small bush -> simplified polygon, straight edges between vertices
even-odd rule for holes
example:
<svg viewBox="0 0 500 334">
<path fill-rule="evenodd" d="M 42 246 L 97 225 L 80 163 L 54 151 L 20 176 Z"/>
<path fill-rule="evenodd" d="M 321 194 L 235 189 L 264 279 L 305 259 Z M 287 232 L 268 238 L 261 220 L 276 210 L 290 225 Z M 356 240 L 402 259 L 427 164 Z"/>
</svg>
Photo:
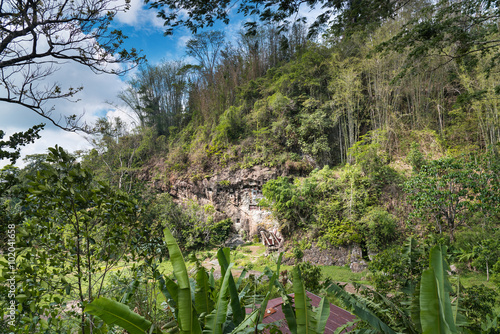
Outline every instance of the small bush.
<svg viewBox="0 0 500 334">
<path fill-rule="evenodd" d="M 325 223 L 326 229 L 323 234 L 319 239 L 319 244 L 322 245 L 330 244 L 334 246 L 341 246 L 350 244 L 355 243 L 360 243 L 362 240 L 362 236 L 359 232 L 355 224 L 347 220 L 343 221 L 337 219 L 333 222 Z"/>
<path fill-rule="evenodd" d="M 477 286 L 472 286 L 468 288 L 461 287 L 460 296 L 460 304 L 469 323 L 467 327 L 469 329 L 473 332 L 480 332 L 482 323 L 486 322 L 486 316 L 488 315 L 492 316 L 498 294 L 494 289 L 489 288 L 482 284 Z"/>
<path fill-rule="evenodd" d="M 380 251 L 388 247 L 391 243 L 397 239 L 397 224 L 396 217 L 379 207 L 374 207 L 365 215 L 361 221 L 364 237 L 368 250 L 375 252 Z"/>
<path fill-rule="evenodd" d="M 302 278 L 304 285 L 305 289 L 312 292 L 319 292 L 322 286 L 321 286 L 320 282 L 322 278 L 321 268 L 309 262 L 302 262 L 298 264 L 298 266 L 301 272 Z"/>
<path fill-rule="evenodd" d="M 407 163 L 411 165 L 414 172 L 419 172 L 421 168 L 425 163 L 426 162 L 424 156 L 420 151 L 419 145 L 415 142 L 411 143 L 411 147 L 406 159 Z"/>
<path fill-rule="evenodd" d="M 228 218 L 213 224 L 210 228 L 212 237 L 211 238 L 211 244 L 216 245 L 221 245 L 226 241 L 229 236 L 233 224 L 230 218 Z"/>
</svg>

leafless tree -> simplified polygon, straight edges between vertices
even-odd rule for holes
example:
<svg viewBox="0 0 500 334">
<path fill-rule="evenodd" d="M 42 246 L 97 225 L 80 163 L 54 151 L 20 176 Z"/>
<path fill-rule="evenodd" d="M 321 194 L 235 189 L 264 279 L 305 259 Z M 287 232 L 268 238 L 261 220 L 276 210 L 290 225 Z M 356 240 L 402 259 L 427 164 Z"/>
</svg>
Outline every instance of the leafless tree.
<svg viewBox="0 0 500 334">
<path fill-rule="evenodd" d="M 121 48 L 125 37 L 120 30 L 112 30 L 110 24 L 117 13 L 128 8 L 130 0 L 125 0 L 121 5 L 114 0 L 0 0 L 0 101 L 20 105 L 30 109 L 62 129 L 69 131 L 88 130 L 88 126 L 79 122 L 82 115 L 55 116 L 52 101 L 59 99 L 73 100 L 82 87 L 73 87 L 63 88 L 56 82 L 49 83 L 48 79 L 66 62 L 75 62 L 87 67 L 96 73 L 121 74 L 140 63 L 144 59 L 135 49 L 127 50 Z"/>
</svg>

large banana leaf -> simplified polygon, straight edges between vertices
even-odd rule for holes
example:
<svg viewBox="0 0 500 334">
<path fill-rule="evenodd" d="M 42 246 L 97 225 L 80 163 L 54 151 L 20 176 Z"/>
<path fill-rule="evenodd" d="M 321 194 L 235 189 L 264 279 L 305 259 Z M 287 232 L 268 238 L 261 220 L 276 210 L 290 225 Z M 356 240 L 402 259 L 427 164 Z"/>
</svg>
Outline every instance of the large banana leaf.
<svg viewBox="0 0 500 334">
<path fill-rule="evenodd" d="M 151 329 L 152 324 L 143 317 L 131 311 L 128 306 L 113 300 L 104 297 L 100 297 L 89 303 L 85 308 L 85 312 L 98 317 L 104 321 L 108 326 L 116 325 L 121 327 L 131 334 L 143 334 Z"/>
<path fill-rule="evenodd" d="M 298 266 L 293 269 L 293 285 L 295 304 L 295 308 L 297 328 L 297 334 L 304 334 L 315 333 L 320 334 L 324 333 L 325 327 L 330 314 L 330 306 L 329 302 L 322 298 L 315 313 L 311 309 L 308 296 L 307 295 L 299 267 Z"/>
<path fill-rule="evenodd" d="M 244 320 L 230 333 L 233 334 L 237 334 L 242 333 L 248 328 L 254 325 L 259 316 L 259 310 L 257 309 L 252 312 L 253 313 L 248 314 Z"/>
<path fill-rule="evenodd" d="M 199 314 L 207 313 L 208 314 L 212 311 L 214 307 L 214 303 L 210 296 L 211 286 L 210 288 L 209 277 L 204 267 L 199 265 L 197 269 L 196 278 L 195 301 L 195 305 L 196 309 Z"/>
<path fill-rule="evenodd" d="M 228 298 L 229 280 L 232 276 L 231 271 L 232 263 L 227 268 L 219 293 L 217 302 L 215 307 L 211 314 L 206 317 L 206 320 L 204 333 L 211 334 L 222 334 L 223 330 L 223 325 L 226 321 L 228 305 Z"/>
<path fill-rule="evenodd" d="M 191 287 L 187 269 L 181 252 L 175 239 L 169 230 L 165 229 L 164 231 L 166 243 L 169 251 L 170 259 L 177 282 L 178 287 L 177 296 L 177 307 L 176 312 L 181 334 L 196 334 L 201 333 L 201 327 L 197 318 L 195 315 L 192 304 L 191 291 Z"/>
<path fill-rule="evenodd" d="M 293 287 L 295 304 L 295 308 L 297 328 L 297 334 L 307 334 L 312 333 L 310 326 L 312 318 L 312 313 L 308 305 L 309 304 L 308 299 L 304 285 L 302 279 L 300 270 L 297 265 L 293 270 Z"/>
<path fill-rule="evenodd" d="M 443 334 L 458 333 L 455 323 L 449 294 L 451 291 L 451 285 L 448 280 L 446 274 L 447 264 L 441 246 L 436 246 L 431 249 L 430 256 L 430 268 L 423 271 L 421 279 L 420 290 L 420 321 L 422 328 L 424 334 L 430 333 Z"/>
<path fill-rule="evenodd" d="M 336 297 L 340 299 L 345 306 L 349 309 L 359 318 L 369 323 L 372 328 L 377 331 L 381 333 L 390 334 L 395 334 L 397 333 L 393 330 L 373 313 L 366 305 L 360 302 L 353 296 L 334 283 L 328 287 L 327 292 L 332 294 Z"/>
<path fill-rule="evenodd" d="M 316 333 L 320 334 L 325 332 L 325 330 L 326 324 L 330 315 L 330 303 L 323 297 L 320 302 L 316 311 L 315 317 L 316 321 L 315 332 Z"/>
<path fill-rule="evenodd" d="M 228 279 L 230 298 L 231 302 L 231 306 L 233 313 L 233 323 L 237 326 L 244 320 L 245 316 L 245 311 L 240 302 L 239 297 L 238 291 L 233 277 L 231 273 Z M 221 268 L 221 273 L 223 277 L 224 277 L 228 269 L 230 261 L 230 257 L 229 248 L 219 249 L 217 255 L 218 261 Z"/>
</svg>

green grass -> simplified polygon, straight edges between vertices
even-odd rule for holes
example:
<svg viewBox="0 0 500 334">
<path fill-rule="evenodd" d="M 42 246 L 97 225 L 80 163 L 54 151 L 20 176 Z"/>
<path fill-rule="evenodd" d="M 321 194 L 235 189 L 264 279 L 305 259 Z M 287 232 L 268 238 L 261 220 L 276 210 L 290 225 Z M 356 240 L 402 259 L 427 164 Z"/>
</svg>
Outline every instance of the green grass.
<svg viewBox="0 0 500 334">
<path fill-rule="evenodd" d="M 339 282 L 352 282 L 352 281 L 364 284 L 370 284 L 366 279 L 368 272 L 367 270 L 357 273 L 352 272 L 349 268 L 342 266 L 321 266 L 324 279 L 329 278 L 334 281 Z"/>
<path fill-rule="evenodd" d="M 486 274 L 482 273 L 472 272 L 466 272 L 466 273 L 459 275 L 458 276 L 462 285 L 465 287 L 467 287 L 484 284 L 486 287 L 498 290 L 495 283 L 491 281 L 491 273 L 490 275 L 490 279 L 489 283 L 486 279 Z"/>
</svg>

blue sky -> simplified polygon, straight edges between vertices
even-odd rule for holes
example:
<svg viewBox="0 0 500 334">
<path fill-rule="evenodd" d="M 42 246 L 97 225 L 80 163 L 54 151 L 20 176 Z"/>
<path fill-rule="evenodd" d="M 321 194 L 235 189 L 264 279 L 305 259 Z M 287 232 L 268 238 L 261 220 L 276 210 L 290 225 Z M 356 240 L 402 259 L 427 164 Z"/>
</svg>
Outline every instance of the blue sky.
<svg viewBox="0 0 500 334">
<path fill-rule="evenodd" d="M 120 117 L 127 121 L 131 121 L 130 113 L 117 97 L 118 93 L 126 87 L 126 83 L 134 73 L 134 70 L 121 77 L 104 74 L 97 75 L 84 66 L 74 63 L 67 63 L 60 66 L 59 70 L 45 80 L 42 84 L 50 84 L 56 82 L 64 88 L 79 86 L 83 86 L 84 90 L 76 96 L 77 102 L 58 100 L 53 103 L 55 109 L 53 113 L 55 120 L 62 115 L 78 114 L 83 115 L 82 119 L 89 123 L 93 123 L 99 117 Z M 179 29 L 174 36 L 164 37 L 163 21 L 156 17 L 156 12 L 147 9 L 140 0 L 132 0 L 130 10 L 124 13 L 120 13 L 115 17 L 114 27 L 121 29 L 128 37 L 124 47 L 142 49 L 150 63 L 155 64 L 162 60 L 179 59 L 183 58 L 185 53 L 185 44 L 191 35 L 184 29 Z M 22 149 L 22 156 L 46 152 L 48 147 L 59 145 L 70 151 L 89 149 L 91 146 L 83 134 L 66 132 L 59 129 L 32 111 L 17 105 L 2 103 L 0 107 L 0 128 L 5 131 L 7 136 L 15 132 L 24 131 L 36 124 L 46 123 L 46 127 L 41 133 L 42 137 L 33 144 L 29 145 Z M 7 164 L 9 160 L 0 160 L 0 168 Z M 23 166 L 23 161 L 19 160 L 16 166 Z"/>
<path fill-rule="evenodd" d="M 83 86 L 84 90 L 77 95 L 78 102 L 59 100 L 54 102 L 54 118 L 59 119 L 59 115 L 82 114 L 85 121 L 89 123 L 95 122 L 98 117 L 119 117 L 128 122 L 132 122 L 131 112 L 121 102 L 117 97 L 118 93 L 126 87 L 126 83 L 134 74 L 134 70 L 121 77 L 105 74 L 97 75 L 84 66 L 74 63 L 67 63 L 60 66 L 60 70 L 47 78 L 47 85 L 56 82 L 63 87 L 78 86 Z M 185 58 L 185 45 L 192 36 L 189 30 L 181 27 L 177 29 L 172 36 L 163 36 L 164 30 L 163 21 L 156 16 L 156 12 L 147 8 L 141 0 L 131 0 L 131 9 L 124 13 L 118 13 L 114 22 L 115 27 L 122 30 L 124 34 L 129 37 L 124 44 L 127 49 L 133 47 L 144 52 L 150 64 L 156 64 L 162 61 L 185 59 L 188 63 L 194 60 Z M 88 150 L 91 146 L 83 134 L 65 132 L 52 125 L 32 111 L 16 105 L 0 103 L 0 128 L 6 132 L 7 136 L 15 132 L 27 130 L 31 126 L 44 122 L 48 124 L 41 134 L 42 138 L 22 149 L 22 156 L 46 152 L 48 147 L 58 145 L 72 152 L 76 150 Z M 240 15 L 232 15 L 230 25 L 219 23 L 208 29 L 225 31 L 227 41 L 236 41 L 238 34 L 242 27 L 244 18 Z M 303 14 L 311 18 L 318 14 L 317 10 L 313 11 L 305 10 Z M 0 168 L 7 164 L 8 160 L 0 160 Z M 25 163 L 21 160 L 16 165 L 21 166 Z"/>
</svg>

